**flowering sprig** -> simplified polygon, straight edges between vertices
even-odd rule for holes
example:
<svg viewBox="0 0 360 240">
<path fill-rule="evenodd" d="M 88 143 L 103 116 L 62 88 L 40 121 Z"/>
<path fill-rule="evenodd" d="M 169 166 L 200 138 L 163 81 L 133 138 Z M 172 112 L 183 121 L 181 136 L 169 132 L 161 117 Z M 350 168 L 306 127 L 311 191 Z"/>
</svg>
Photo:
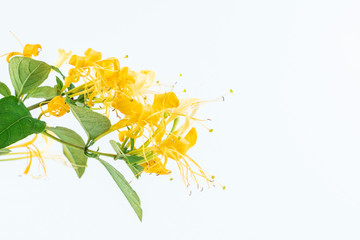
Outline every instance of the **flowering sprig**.
<svg viewBox="0 0 360 240">
<path fill-rule="evenodd" d="M 199 188 L 201 179 L 209 186 L 215 186 L 214 177 L 206 173 L 187 153 L 195 144 L 197 140 L 197 132 L 193 124 L 201 121 L 194 117 L 196 112 L 203 101 L 195 98 L 179 99 L 174 91 L 158 92 L 153 90 L 154 86 L 160 85 L 155 80 L 155 72 L 147 70 L 136 72 L 125 66 L 121 66 L 118 58 L 109 58 L 103 59 L 102 54 L 90 48 L 84 52 L 84 56 L 78 56 L 60 49 L 58 59 L 53 66 L 31 58 L 38 55 L 42 47 L 38 44 L 26 44 L 22 52 L 14 52 L 7 54 L 10 78 L 14 89 L 13 96 L 7 85 L 0 82 L 0 94 L 4 96 L 0 100 L 0 155 L 4 157 L 16 155 L 22 155 L 19 157 L 0 159 L 0 161 L 27 159 L 28 163 L 24 175 L 29 173 L 33 159 L 38 159 L 46 175 L 45 161 L 48 147 L 44 149 L 37 149 L 35 142 L 39 133 L 49 144 L 49 138 L 62 144 L 64 154 L 74 169 L 79 178 L 84 174 L 89 158 L 97 159 L 109 172 L 141 220 L 142 214 L 139 197 L 119 171 L 100 157 L 107 157 L 113 160 L 124 160 L 137 179 L 143 173 L 154 173 L 158 175 L 166 175 L 171 173 L 167 166 L 168 161 L 176 161 L 183 182 L 187 188 L 192 180 Z M 60 126 L 52 127 L 43 118 L 61 117 L 71 112 L 84 129 L 88 137 L 86 141 L 76 132 L 68 128 Z M 112 132 L 118 132 L 118 139 L 109 141 L 115 153 L 106 153 L 91 149 L 96 142 Z M 42 86 L 52 70 L 57 73 L 56 86 Z M 36 104 L 26 107 L 24 103 L 27 98 L 40 98 L 45 99 Z M 67 60 L 71 67 L 66 77 L 59 69 Z M 38 118 L 33 118 L 30 111 L 38 108 L 42 109 Z M 13 144 L 33 134 L 35 136 L 30 141 L 15 145 Z M 110 121 L 111 114 L 117 119 L 114 123 Z M 26 152 L 14 152 L 20 148 L 25 148 Z"/>
</svg>

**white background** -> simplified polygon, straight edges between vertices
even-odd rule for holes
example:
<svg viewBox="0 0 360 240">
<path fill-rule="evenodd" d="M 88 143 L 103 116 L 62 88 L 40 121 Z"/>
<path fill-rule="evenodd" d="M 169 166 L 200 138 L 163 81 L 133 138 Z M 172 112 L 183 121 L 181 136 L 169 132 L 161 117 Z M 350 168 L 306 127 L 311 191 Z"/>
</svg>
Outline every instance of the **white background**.
<svg viewBox="0 0 360 240">
<path fill-rule="evenodd" d="M 1 163 L 0 174 L 0 239 L 255 239 L 360 239 L 360 26 L 360 1 L 278 1 L 184 1 L 2 1 L 0 19 L 0 53 L 22 50 L 20 45 L 8 31 L 12 30 L 23 43 L 41 43 L 43 48 L 40 58 L 51 63 L 57 58 L 57 47 L 81 54 L 89 47 L 102 51 L 105 57 L 130 55 L 124 64 L 136 70 L 153 69 L 161 82 L 178 83 L 178 89 L 186 88 L 189 96 L 199 96 L 205 99 L 212 99 L 227 93 L 231 87 L 235 94 L 225 96 L 225 102 L 216 102 L 205 106 L 199 116 L 213 119 L 205 124 L 215 131 L 211 133 L 200 127 L 198 143 L 190 153 L 203 167 L 213 174 L 227 189 L 207 189 L 189 194 L 175 173 L 173 182 L 168 177 L 144 176 L 131 182 L 141 198 L 145 216 L 141 224 L 105 169 L 94 160 L 90 160 L 83 178 L 78 180 L 73 170 L 55 161 L 47 160 L 48 176 L 45 180 L 36 180 L 29 176 L 20 176 L 27 162 Z M 0 67 L 1 81 L 9 82 L 6 60 L 2 57 Z M 67 116 L 52 123 L 70 127 L 72 118 Z M 131 174 L 123 165 L 118 164 L 127 178 L 131 180 Z M 80 131 L 79 125 L 71 125 Z M 104 146 L 103 151 L 112 151 Z"/>
</svg>

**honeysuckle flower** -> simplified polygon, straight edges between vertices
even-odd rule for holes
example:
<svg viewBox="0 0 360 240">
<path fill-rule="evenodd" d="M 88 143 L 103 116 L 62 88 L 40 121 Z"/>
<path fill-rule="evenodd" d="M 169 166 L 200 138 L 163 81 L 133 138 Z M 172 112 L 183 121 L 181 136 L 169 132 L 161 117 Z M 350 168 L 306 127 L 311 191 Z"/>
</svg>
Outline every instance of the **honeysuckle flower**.
<svg viewBox="0 0 360 240">
<path fill-rule="evenodd" d="M 165 156 L 165 158 L 170 158 L 178 161 L 186 156 L 188 150 L 194 146 L 197 140 L 197 132 L 195 128 L 194 127 L 190 129 L 190 130 L 186 135 L 182 134 L 179 130 L 174 132 L 160 144 L 159 148 L 159 152 L 160 154 Z"/>
<path fill-rule="evenodd" d="M 30 57 L 30 58 L 34 56 L 38 56 L 40 51 L 42 48 L 40 44 L 26 44 L 24 48 L 22 53 L 20 52 L 12 52 L 8 54 L 6 59 L 8 63 L 9 62 L 11 57 L 18 55 L 23 55 L 25 57 Z"/>
<path fill-rule="evenodd" d="M 68 112 L 70 111 L 70 106 L 65 102 L 65 98 L 64 98 L 60 96 L 55 96 L 48 104 L 48 108 L 46 111 L 42 111 L 42 115 L 43 113 L 46 117 L 46 113 L 48 113 L 53 116 L 58 117 L 60 117 L 64 115 Z"/>
<path fill-rule="evenodd" d="M 176 94 L 172 92 L 161 94 L 156 94 L 152 105 L 148 104 L 144 105 L 133 99 L 129 99 L 129 98 L 123 95 L 115 98 L 112 103 L 112 107 L 120 111 L 125 117 L 125 119 L 128 119 L 129 130 L 125 134 L 124 131 L 119 134 L 119 138 L 122 139 L 124 135 L 133 139 L 142 136 L 144 132 L 144 128 L 148 125 L 150 130 L 157 125 L 161 119 L 169 117 L 168 116 L 170 110 L 179 106 L 179 100 L 176 95 Z"/>
<path fill-rule="evenodd" d="M 41 51 L 42 48 L 40 44 L 26 44 L 23 50 L 23 56 L 26 57 L 38 56 L 40 51 Z"/>
<path fill-rule="evenodd" d="M 64 63 L 66 61 L 69 59 L 72 53 L 71 51 L 70 51 L 66 53 L 64 49 L 58 49 L 59 56 L 58 57 L 54 65 L 55 67 L 60 68 Z"/>
</svg>

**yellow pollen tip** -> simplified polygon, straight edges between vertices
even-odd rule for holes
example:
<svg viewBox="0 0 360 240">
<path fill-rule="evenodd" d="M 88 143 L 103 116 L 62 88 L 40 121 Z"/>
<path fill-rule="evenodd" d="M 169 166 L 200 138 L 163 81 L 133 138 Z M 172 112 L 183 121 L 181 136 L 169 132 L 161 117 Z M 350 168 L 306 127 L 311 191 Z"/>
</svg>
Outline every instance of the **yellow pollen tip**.
<svg viewBox="0 0 360 240">
<path fill-rule="evenodd" d="M 128 58 L 128 54 L 127 56 L 126 54 L 124 58 Z"/>
<path fill-rule="evenodd" d="M 227 188 L 224 186 L 221 188 L 224 190 Z"/>
<path fill-rule="evenodd" d="M 180 72 L 180 77 L 182 77 L 182 74 Z"/>
<path fill-rule="evenodd" d="M 234 90 L 230 89 L 230 93 L 233 93 L 233 91 Z"/>
<path fill-rule="evenodd" d="M 186 89 L 185 89 L 182 91 L 186 93 Z"/>
<path fill-rule="evenodd" d="M 209 132 L 213 132 L 213 129 L 209 129 Z"/>
<path fill-rule="evenodd" d="M 215 179 L 215 176 L 211 176 L 212 179 Z"/>
<path fill-rule="evenodd" d="M 173 178 L 170 178 L 170 181 L 173 181 Z"/>
</svg>

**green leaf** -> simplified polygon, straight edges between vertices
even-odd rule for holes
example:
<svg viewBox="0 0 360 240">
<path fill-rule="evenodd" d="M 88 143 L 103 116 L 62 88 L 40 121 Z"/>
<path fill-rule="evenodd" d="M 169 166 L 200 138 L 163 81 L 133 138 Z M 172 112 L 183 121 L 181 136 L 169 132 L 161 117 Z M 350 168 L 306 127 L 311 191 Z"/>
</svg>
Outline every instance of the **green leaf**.
<svg viewBox="0 0 360 240">
<path fill-rule="evenodd" d="M 36 133 L 40 133 L 46 128 L 46 123 L 42 121 L 33 118 L 28 110 L 23 103 L 13 96 L 9 96 L 4 98 L 0 99 L 0 148 L 3 148 L 12 144 L 32 134 Z"/>
<path fill-rule="evenodd" d="M 64 80 L 65 78 L 65 77 L 62 73 L 58 68 L 54 66 L 50 66 L 52 70 L 53 70 L 58 73 L 63 77 Z"/>
<path fill-rule="evenodd" d="M 29 94 L 29 97 L 34 98 L 40 98 L 49 99 L 53 98 L 58 95 L 58 91 L 57 86 L 53 87 L 46 86 L 42 86 L 37 88 Z"/>
<path fill-rule="evenodd" d="M 51 66 L 44 62 L 25 57 L 12 57 L 9 63 L 9 71 L 11 80 L 15 90 L 15 94 L 18 98 L 24 94 L 29 93 L 36 88 L 42 84 L 47 78 L 51 70 Z"/>
<path fill-rule="evenodd" d="M 106 131 L 111 127 L 111 123 L 109 119 L 107 117 L 93 111 L 87 108 L 81 107 L 71 104 L 69 104 L 72 112 L 76 118 L 80 123 L 86 132 L 90 140 L 92 140 Z"/>
<path fill-rule="evenodd" d="M 142 220 L 142 210 L 140 204 L 140 200 L 137 194 L 132 188 L 121 173 L 111 165 L 107 162 L 102 160 L 99 158 L 97 158 L 104 166 L 107 169 L 114 180 L 129 202 L 132 207 L 140 220 L 141 222 Z"/>
<path fill-rule="evenodd" d="M 0 151 L 0 155 L 5 155 L 11 152 L 10 150 L 5 148 L 1 148 Z"/>
<path fill-rule="evenodd" d="M 85 155 L 83 150 L 76 148 L 63 144 L 63 150 L 64 154 L 68 159 L 72 165 L 78 176 L 80 179 L 83 174 L 85 170 L 87 163 L 88 157 Z M 65 141 L 78 146 L 86 148 L 85 147 L 85 143 L 81 137 L 77 133 L 70 129 L 63 127 L 47 127 L 48 130 L 55 133 L 61 140 Z"/>
<path fill-rule="evenodd" d="M 63 87 L 63 82 L 60 80 L 61 79 L 56 76 L 57 88 L 58 86 L 59 91 L 61 91 Z"/>
<path fill-rule="evenodd" d="M 0 83 L 0 95 L 4 95 L 2 96 L 6 97 L 11 95 L 11 91 L 10 90 L 7 86 L 7 85 L 1 82 Z"/>
<path fill-rule="evenodd" d="M 137 179 L 139 178 L 144 169 L 142 166 L 138 165 L 135 163 L 132 164 L 130 161 L 138 160 L 143 160 L 143 158 L 142 157 L 134 156 L 128 156 L 125 154 L 123 152 L 120 147 L 120 144 L 113 140 L 110 140 L 110 143 L 113 148 L 117 154 L 117 155 L 115 159 L 124 159 L 130 169 L 133 173 Z"/>
</svg>

